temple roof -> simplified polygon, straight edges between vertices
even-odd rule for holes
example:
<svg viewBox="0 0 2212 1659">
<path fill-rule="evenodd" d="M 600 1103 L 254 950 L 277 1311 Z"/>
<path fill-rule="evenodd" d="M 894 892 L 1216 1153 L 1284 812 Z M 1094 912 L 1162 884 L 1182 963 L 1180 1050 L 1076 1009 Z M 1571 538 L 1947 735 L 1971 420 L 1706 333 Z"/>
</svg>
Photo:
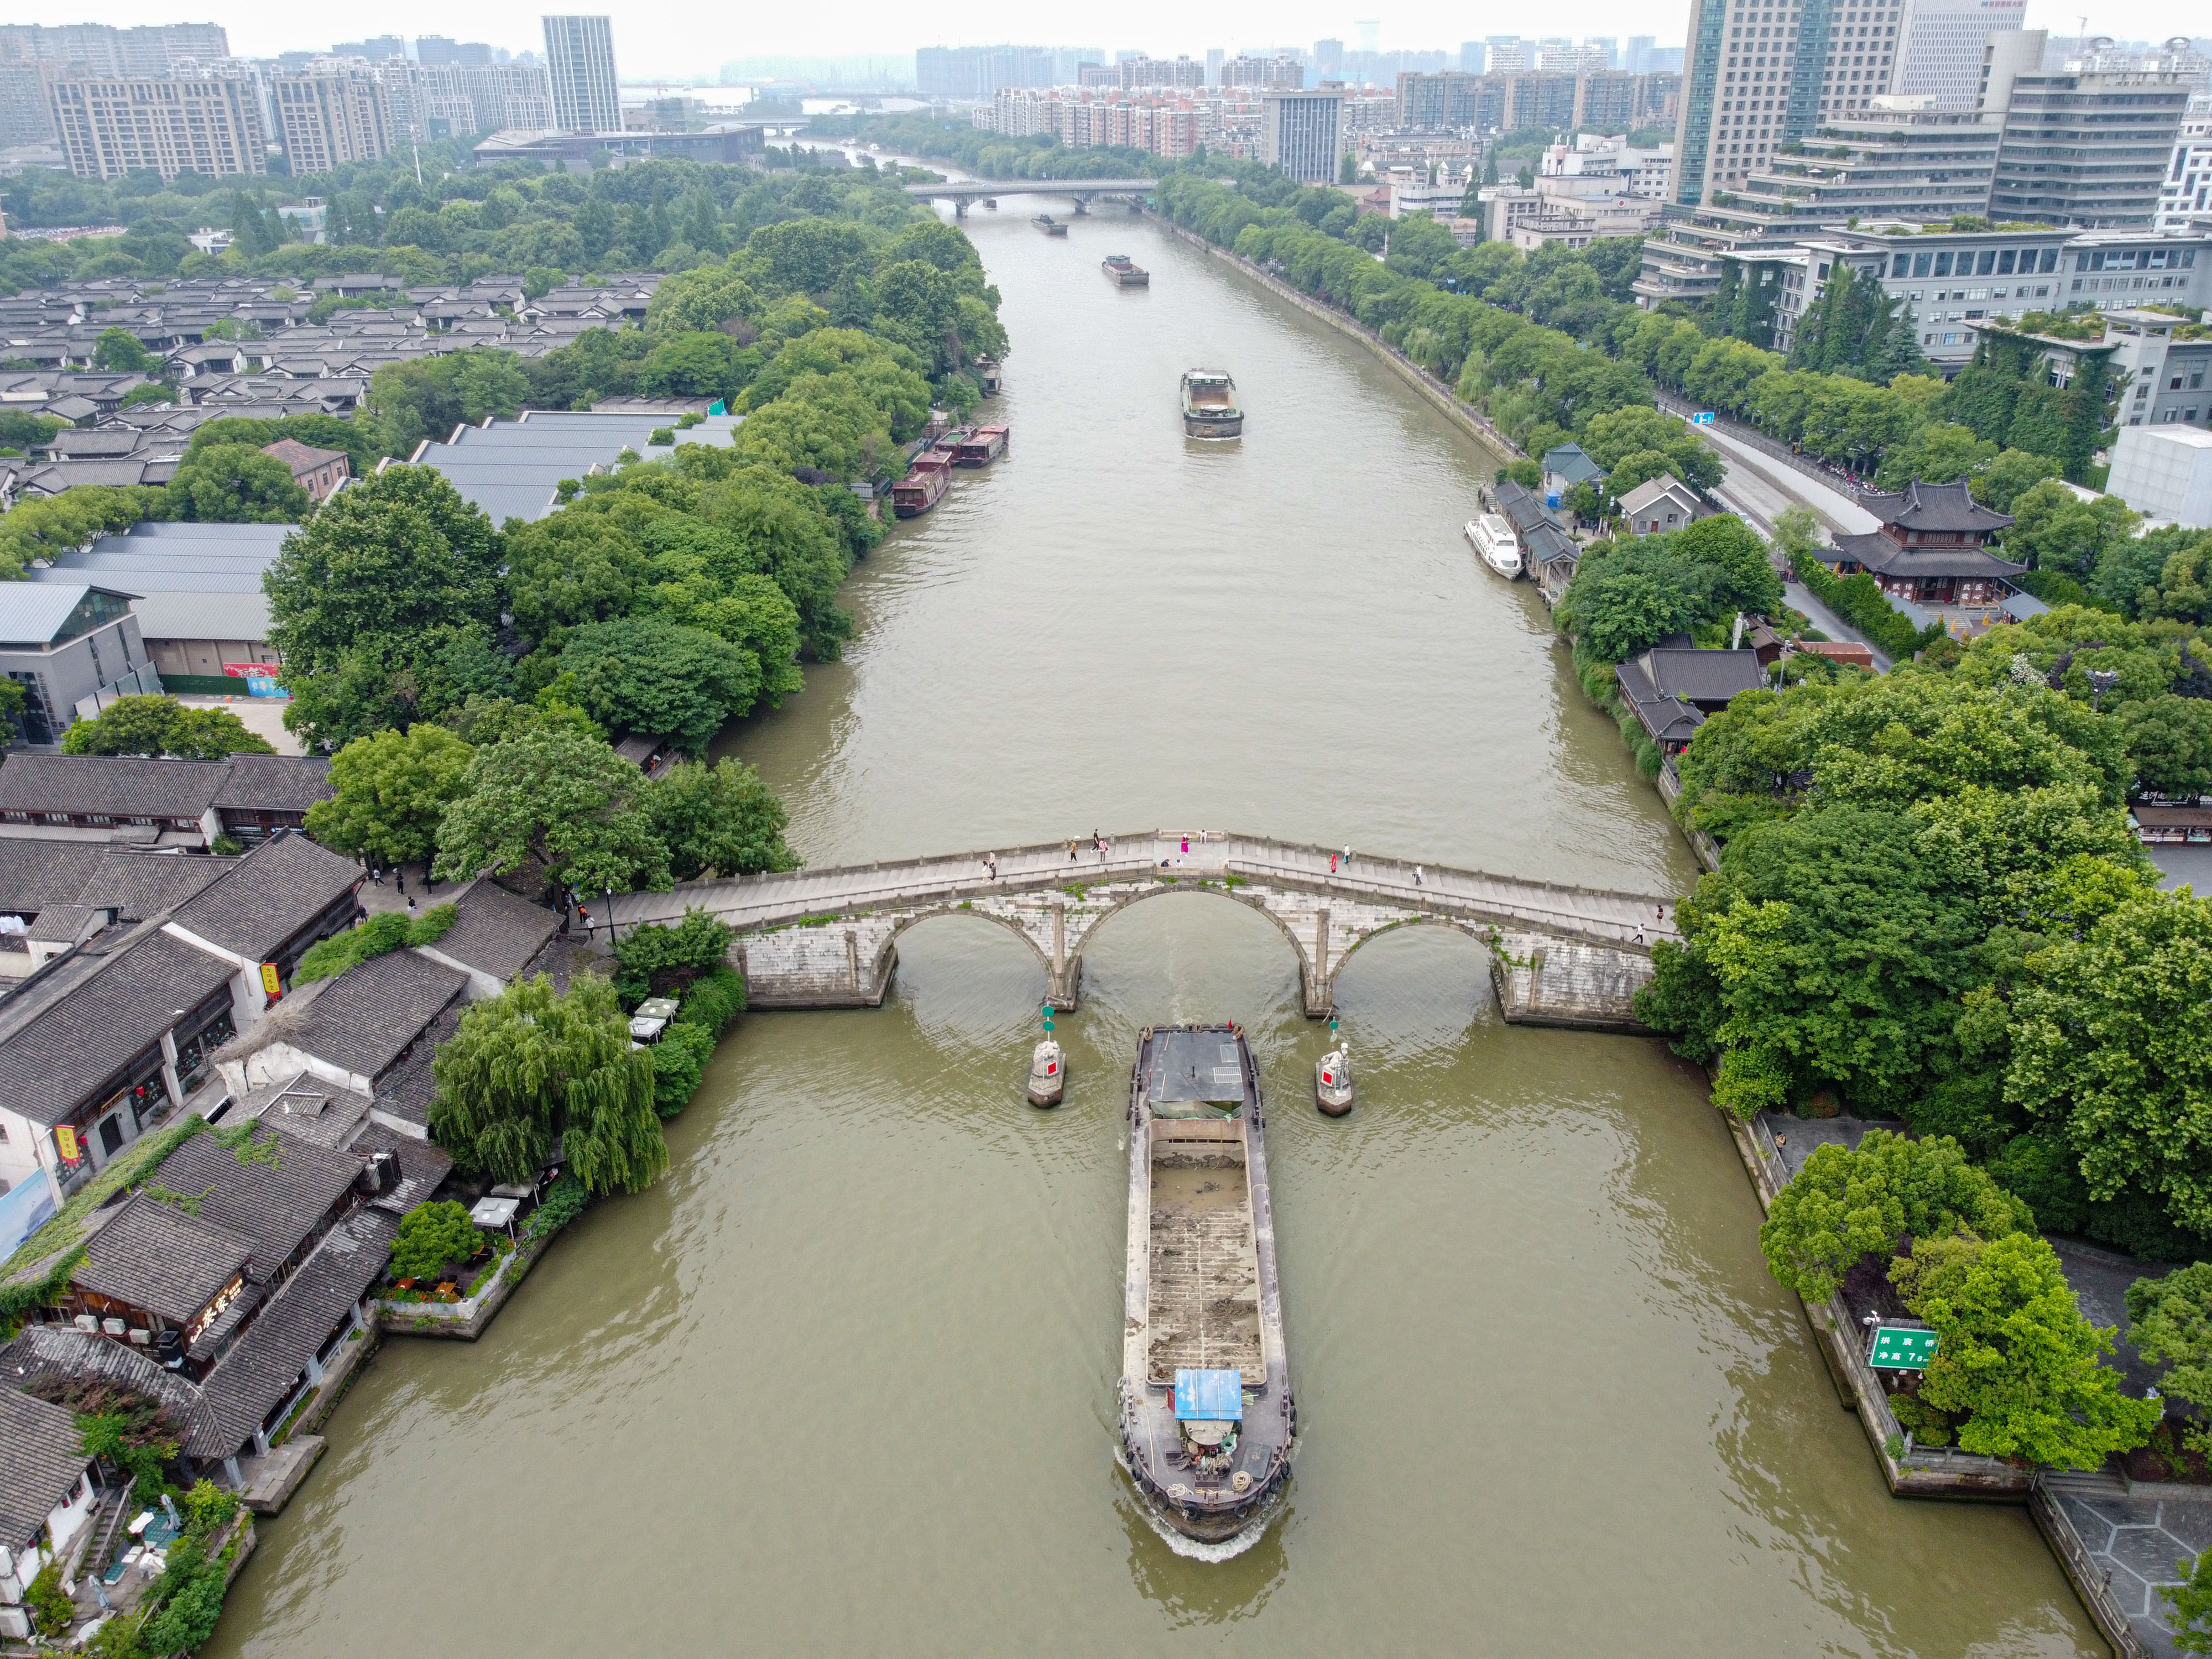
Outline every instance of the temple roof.
<svg viewBox="0 0 2212 1659">
<path fill-rule="evenodd" d="M 1866 494 L 1861 503 L 1884 524 L 1920 532 L 1978 532 L 1986 535 L 2012 526 L 2013 518 L 1993 511 L 1973 501 L 1966 483 L 1936 484 L 1914 480 L 1901 495 Z"/>
</svg>

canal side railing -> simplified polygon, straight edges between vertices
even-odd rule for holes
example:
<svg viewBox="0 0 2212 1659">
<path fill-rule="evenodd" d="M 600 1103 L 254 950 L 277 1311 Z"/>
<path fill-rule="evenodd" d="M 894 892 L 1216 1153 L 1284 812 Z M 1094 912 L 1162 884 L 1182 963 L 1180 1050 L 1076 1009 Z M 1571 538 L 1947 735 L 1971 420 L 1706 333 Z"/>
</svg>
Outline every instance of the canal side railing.
<svg viewBox="0 0 2212 1659">
<path fill-rule="evenodd" d="M 2029 1511 L 2095 1623 L 2119 1659 L 2154 1659 L 2151 1650 L 2136 1632 L 2132 1620 L 2112 1592 L 2111 1569 L 2098 1565 L 2060 1503 L 2047 1485 L 2045 1471 L 2037 1471 L 2028 1498 Z"/>
</svg>

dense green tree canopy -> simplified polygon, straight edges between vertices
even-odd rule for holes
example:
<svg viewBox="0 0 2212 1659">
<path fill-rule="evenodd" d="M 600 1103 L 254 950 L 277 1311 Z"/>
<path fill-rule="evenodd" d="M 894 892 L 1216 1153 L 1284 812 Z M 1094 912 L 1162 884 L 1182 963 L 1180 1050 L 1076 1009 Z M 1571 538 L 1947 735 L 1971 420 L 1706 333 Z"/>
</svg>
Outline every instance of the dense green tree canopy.
<svg viewBox="0 0 2212 1659">
<path fill-rule="evenodd" d="M 248 730 L 236 715 L 225 709 L 190 708 L 169 695 L 119 696 L 95 718 L 74 723 L 64 736 L 62 749 L 67 754 L 155 756 L 213 761 L 234 753 L 272 754 L 276 751 L 267 740 Z"/>
<path fill-rule="evenodd" d="M 426 860 L 434 854 L 439 822 L 460 793 L 474 753 L 470 745 L 442 726 L 422 721 L 404 732 L 393 727 L 352 739 L 333 756 L 329 776 L 335 795 L 310 807 L 306 825 L 313 838 L 338 852 L 386 866 Z"/>
<path fill-rule="evenodd" d="M 577 702 L 611 733 L 672 737 L 687 751 L 701 753 L 731 718 L 750 711 L 761 689 L 757 660 L 744 650 L 705 630 L 653 617 L 638 617 L 580 627 L 568 635 L 557 661 L 561 672 L 573 680 Z"/>
<path fill-rule="evenodd" d="M 782 838 L 787 818 L 782 802 L 766 787 L 753 768 L 732 757 L 714 763 L 681 763 L 648 787 L 642 805 L 654 833 L 668 849 L 672 872 L 676 879 L 688 881 L 704 876 L 731 876 L 796 867 L 797 860 Z"/>
<path fill-rule="evenodd" d="M 646 783 L 642 774 L 605 744 L 564 727 L 541 727 L 475 750 L 459 795 L 441 819 L 435 873 L 442 879 L 465 879 L 485 871 L 504 872 L 535 866 L 550 880 L 587 892 L 666 887 L 671 882 L 667 852 L 639 804 Z"/>
</svg>

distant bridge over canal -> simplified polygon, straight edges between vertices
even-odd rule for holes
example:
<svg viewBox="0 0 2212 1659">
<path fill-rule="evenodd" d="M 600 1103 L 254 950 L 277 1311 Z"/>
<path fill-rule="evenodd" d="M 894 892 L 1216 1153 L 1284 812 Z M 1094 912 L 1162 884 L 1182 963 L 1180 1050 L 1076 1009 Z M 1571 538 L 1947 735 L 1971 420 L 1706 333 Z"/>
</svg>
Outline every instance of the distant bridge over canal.
<svg viewBox="0 0 2212 1659">
<path fill-rule="evenodd" d="M 1158 179 L 1062 179 L 966 180 L 905 185 L 907 194 L 923 201 L 951 200 L 957 216 L 964 216 L 972 203 L 1002 196 L 1029 195 L 1072 198 L 1076 216 L 1087 213 L 1091 201 L 1101 197 L 1142 198 L 1158 189 Z"/>
<path fill-rule="evenodd" d="M 594 934 L 679 921 L 687 908 L 704 908 L 738 931 L 732 957 L 746 974 L 750 1006 L 765 1009 L 879 1006 L 890 988 L 900 933 L 921 921 L 954 914 L 1003 926 L 1033 949 L 1047 975 L 1047 1000 L 1063 1012 L 1076 1006 L 1083 951 L 1105 921 L 1132 904 L 1171 893 L 1209 892 L 1266 915 L 1297 953 L 1304 1012 L 1319 1018 L 1333 1011 L 1334 983 L 1346 960 L 1366 941 L 1401 926 L 1434 923 L 1466 933 L 1486 945 L 1504 1017 L 1516 1022 L 1634 1030 L 1633 993 L 1651 977 L 1650 943 L 1675 934 L 1670 902 L 1660 897 L 1526 880 L 1358 853 L 1333 871 L 1330 848 L 1215 831 L 1160 832 L 1113 836 L 1103 857 L 1087 840 L 1038 845 L 681 884 L 670 892 L 619 895 L 593 924 Z"/>
</svg>

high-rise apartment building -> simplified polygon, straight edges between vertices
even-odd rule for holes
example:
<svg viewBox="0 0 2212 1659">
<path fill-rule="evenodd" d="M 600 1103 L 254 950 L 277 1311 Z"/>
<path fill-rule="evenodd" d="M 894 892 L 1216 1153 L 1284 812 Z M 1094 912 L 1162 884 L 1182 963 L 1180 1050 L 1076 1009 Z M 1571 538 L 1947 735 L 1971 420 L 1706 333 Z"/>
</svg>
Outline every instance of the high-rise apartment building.
<svg viewBox="0 0 2212 1659">
<path fill-rule="evenodd" d="M 340 58 L 356 58 L 374 64 L 406 58 L 405 44 L 400 36 L 385 35 L 356 41 L 336 43 L 332 47 L 331 55 Z"/>
<path fill-rule="evenodd" d="M 1316 41 L 1313 47 L 1314 67 L 1319 78 L 1335 78 L 1343 75 L 1346 58 L 1346 46 L 1340 39 L 1329 38 Z"/>
<path fill-rule="evenodd" d="M 1468 41 L 1462 43 L 1459 49 L 1457 67 L 1462 72 L 1479 76 L 1484 73 L 1487 67 L 1487 48 L 1484 42 Z"/>
<path fill-rule="evenodd" d="M 226 31 L 216 23 L 155 25 L 124 28 L 105 24 L 90 23 L 55 27 L 35 25 L 0 27 L 0 62 L 33 62 L 66 65 L 102 77 L 135 77 L 166 75 L 185 64 L 210 65 L 230 57 Z"/>
<path fill-rule="evenodd" d="M 1741 185 L 1786 142 L 1796 141 L 1829 118 L 1867 109 L 1872 98 L 1890 92 L 1904 0 L 1692 0 L 1687 67 L 1677 130 L 1675 202 L 1692 206 Z"/>
<path fill-rule="evenodd" d="M 1431 75 L 1407 72 L 1398 75 L 1396 86 L 1399 126 L 1418 131 L 1458 131 L 1475 126 L 1478 99 L 1483 76 L 1472 73 L 1450 71 Z"/>
<path fill-rule="evenodd" d="M 1208 48 L 1206 53 L 1206 84 L 1210 88 L 1218 88 L 1222 84 L 1221 73 L 1226 54 L 1224 48 Z"/>
<path fill-rule="evenodd" d="M 1304 67 L 1294 58 L 1286 56 L 1255 57 L 1241 55 L 1224 64 L 1222 85 L 1231 88 L 1244 87 L 1275 90 L 1297 90 L 1304 87 Z"/>
<path fill-rule="evenodd" d="M 394 143 L 489 135 L 505 131 L 545 131 L 556 130 L 549 76 L 543 66 L 518 64 L 430 65 L 396 62 L 379 65 L 377 73 L 383 88 Z"/>
<path fill-rule="evenodd" d="M 210 178 L 266 173 L 266 145 L 256 85 L 247 76 L 184 71 L 158 77 L 100 77 L 50 73 L 47 84 L 50 116 L 68 167 L 78 177 L 111 180 L 148 169 L 169 180 L 187 170 Z"/>
<path fill-rule="evenodd" d="M 416 38 L 415 60 L 424 66 L 443 66 L 480 67 L 492 65 L 497 59 L 494 48 L 487 43 L 459 41 L 441 35 L 422 35 Z"/>
<path fill-rule="evenodd" d="M 1332 184 L 1337 177 L 1342 149 L 1342 100 L 1340 88 L 1271 91 L 1265 95 L 1261 131 L 1261 161 L 1279 167 L 1291 179 L 1308 184 Z"/>
<path fill-rule="evenodd" d="M 1656 46 L 1656 37 L 1642 35 L 1628 37 L 1622 67 L 1632 73 L 1644 73 L 1651 67 L 1650 60 Z"/>
<path fill-rule="evenodd" d="M 604 15 L 544 15 L 542 21 L 556 127 L 566 131 L 620 131 L 622 124 L 610 18 Z"/>
<path fill-rule="evenodd" d="M 347 60 L 325 59 L 300 74 L 279 74 L 268 77 L 268 91 L 279 137 L 295 177 L 325 173 L 342 165 L 380 158 L 393 148 L 394 138 L 382 83 L 373 68 Z"/>
<path fill-rule="evenodd" d="M 1980 74 L 1985 47 L 1992 33 L 2021 29 L 2026 0 L 1905 0 L 1893 90 L 1903 95 L 1933 95 L 1937 110 L 1964 111 L 1978 107 Z"/>
<path fill-rule="evenodd" d="M 916 51 L 916 83 L 922 94 L 933 98 L 988 100 L 1002 88 L 1049 86 L 1055 83 L 1056 53 L 1042 47 L 1003 45 L 970 47 L 923 47 Z M 1117 77 L 1108 80 L 1107 84 L 1121 84 Z M 1101 54 L 1094 51 L 1088 54 L 1093 60 Z"/>
<path fill-rule="evenodd" d="M 1198 88 L 1205 84 L 1205 65 L 1184 55 L 1171 60 L 1146 57 L 1122 59 L 1116 66 L 1120 76 L 1120 86 L 1126 90 L 1166 88 Z"/>
</svg>

